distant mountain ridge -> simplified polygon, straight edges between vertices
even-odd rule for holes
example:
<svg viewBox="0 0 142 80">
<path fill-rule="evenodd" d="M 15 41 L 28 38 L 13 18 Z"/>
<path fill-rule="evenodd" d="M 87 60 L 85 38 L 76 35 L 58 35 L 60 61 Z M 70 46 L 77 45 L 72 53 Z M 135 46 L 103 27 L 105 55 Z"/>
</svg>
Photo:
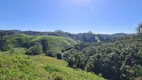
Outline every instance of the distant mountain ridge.
<svg viewBox="0 0 142 80">
<path fill-rule="evenodd" d="M 90 32 L 85 33 L 81 33 L 73 34 L 68 32 L 60 31 L 62 30 L 57 30 L 53 32 L 47 32 L 33 31 L 28 31 L 14 30 L 0 30 L 0 34 L 1 33 L 3 32 L 5 35 L 10 35 L 23 34 L 35 36 L 41 36 L 45 35 L 56 36 L 61 36 L 71 38 L 74 40 L 78 40 L 84 42 L 93 43 L 100 42 L 111 41 L 117 39 L 121 39 L 119 38 L 133 35 L 135 34 L 128 34 L 122 33 L 110 34 L 112 35 L 108 34 L 95 34 L 90 31 Z"/>
</svg>

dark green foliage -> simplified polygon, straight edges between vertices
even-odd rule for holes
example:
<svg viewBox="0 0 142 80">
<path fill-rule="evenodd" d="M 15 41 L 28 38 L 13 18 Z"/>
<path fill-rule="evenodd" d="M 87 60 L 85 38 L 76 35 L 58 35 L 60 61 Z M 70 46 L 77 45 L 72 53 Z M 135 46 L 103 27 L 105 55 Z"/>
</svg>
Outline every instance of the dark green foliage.
<svg viewBox="0 0 142 80">
<path fill-rule="evenodd" d="M 69 66 L 75 68 L 79 68 L 84 69 L 85 67 L 85 62 L 84 64 L 85 60 L 84 62 L 85 55 L 80 51 L 72 49 L 72 50 L 67 51 L 69 52 L 65 52 L 63 56 L 66 61 L 67 61 Z"/>
<path fill-rule="evenodd" d="M 62 59 L 62 57 L 61 53 L 58 53 L 57 55 L 57 59 Z"/>
<path fill-rule="evenodd" d="M 0 40 L 0 51 L 6 51 L 10 49 L 10 47 L 11 46 L 7 45 L 8 44 L 7 40 Z"/>
<path fill-rule="evenodd" d="M 138 69 L 137 74 L 138 76 L 142 76 L 142 66 L 138 65 L 137 67 Z"/>
<path fill-rule="evenodd" d="M 48 45 L 47 40 L 48 39 L 44 38 L 40 40 L 42 47 L 43 52 L 46 53 L 47 49 L 48 49 Z"/>
<path fill-rule="evenodd" d="M 81 63 L 76 59 L 76 56 L 79 60 L 81 57 L 82 62 L 84 62 L 84 64 L 83 64 L 86 71 L 93 72 L 99 75 L 100 74 L 102 74 L 102 76 L 108 79 L 117 80 L 133 80 L 137 78 L 138 77 L 142 76 L 142 75 L 138 75 L 139 71 L 141 71 L 139 67 L 140 66 L 142 66 L 142 62 L 141 47 L 142 47 L 141 40 L 142 37 L 139 34 L 138 36 L 134 36 L 122 38 L 121 40 L 117 40 L 114 42 L 101 43 L 92 45 L 91 44 L 83 47 L 81 46 L 76 45 L 75 47 L 65 52 L 64 53 L 64 58 L 68 63 L 69 66 L 75 68 L 83 68 L 79 66 L 76 65 Z M 77 54 L 78 56 L 74 55 Z M 84 45 L 83 43 L 82 45 Z"/>
<path fill-rule="evenodd" d="M 32 46 L 27 50 L 26 54 L 29 55 L 37 55 L 43 53 L 41 44 L 37 43 L 36 44 Z"/>
<path fill-rule="evenodd" d="M 7 38 L 7 34 L 4 32 L 0 32 L 0 51 L 5 51 L 9 49 L 10 47 L 11 46 L 7 45 L 8 43 Z"/>
<path fill-rule="evenodd" d="M 142 23 L 140 23 L 136 30 L 137 30 L 138 35 L 139 34 L 142 34 Z"/>
</svg>

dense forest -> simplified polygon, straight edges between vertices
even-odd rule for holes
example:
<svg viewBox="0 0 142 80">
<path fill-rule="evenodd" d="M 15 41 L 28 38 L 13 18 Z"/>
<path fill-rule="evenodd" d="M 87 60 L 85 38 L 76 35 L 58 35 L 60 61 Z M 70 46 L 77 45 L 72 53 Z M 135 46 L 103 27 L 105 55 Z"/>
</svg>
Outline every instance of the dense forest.
<svg viewBox="0 0 142 80">
<path fill-rule="evenodd" d="M 15 54 L 16 54 L 15 48 L 24 48 L 26 52 L 23 52 L 23 54 L 28 55 L 29 58 L 34 55 L 34 56 L 39 55 L 44 55 L 66 61 L 68 66 L 75 69 L 79 69 L 83 70 L 87 72 L 91 72 L 106 79 L 111 80 L 142 80 L 142 29 L 142 25 L 139 25 L 137 29 L 137 34 L 124 34 L 122 33 L 110 35 L 98 34 L 94 34 L 91 32 L 85 33 L 73 34 L 66 32 L 61 31 L 59 30 L 52 32 L 43 32 L 29 31 L 9 30 L 1 30 L 0 33 L 0 50 L 3 52 L 8 51 L 11 56 Z M 65 80 L 63 79 L 54 79 L 57 80 Z M 1 69 L 1 64 L 0 67 Z"/>
</svg>

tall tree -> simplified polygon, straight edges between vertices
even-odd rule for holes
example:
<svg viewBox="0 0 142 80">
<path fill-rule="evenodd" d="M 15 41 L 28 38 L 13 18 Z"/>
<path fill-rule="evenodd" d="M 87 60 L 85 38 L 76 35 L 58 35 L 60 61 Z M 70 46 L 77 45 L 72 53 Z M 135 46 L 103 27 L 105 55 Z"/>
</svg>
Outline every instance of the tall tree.
<svg viewBox="0 0 142 80">
<path fill-rule="evenodd" d="M 142 23 L 140 23 L 137 28 L 136 30 L 138 34 L 142 34 Z"/>
</svg>

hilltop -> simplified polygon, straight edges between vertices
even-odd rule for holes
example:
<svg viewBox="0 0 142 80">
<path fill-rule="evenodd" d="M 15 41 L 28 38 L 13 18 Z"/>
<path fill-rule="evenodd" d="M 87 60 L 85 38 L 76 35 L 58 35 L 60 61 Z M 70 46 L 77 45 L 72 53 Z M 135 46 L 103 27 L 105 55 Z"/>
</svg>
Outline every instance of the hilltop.
<svg viewBox="0 0 142 80">
<path fill-rule="evenodd" d="M 27 31 L 13 30 L 0 30 L 0 33 L 4 33 L 4 35 L 13 35 L 22 34 L 34 36 L 61 36 L 73 39 L 74 40 L 78 40 L 84 42 L 93 43 L 102 42 L 111 41 L 117 39 L 121 39 L 119 38 L 133 35 L 135 34 L 131 34 L 119 33 L 109 35 L 107 34 L 95 34 L 90 31 L 86 33 L 81 33 L 73 34 L 68 32 L 60 31 L 62 30 L 57 30 L 53 32 L 47 32 L 33 31 Z"/>
</svg>

